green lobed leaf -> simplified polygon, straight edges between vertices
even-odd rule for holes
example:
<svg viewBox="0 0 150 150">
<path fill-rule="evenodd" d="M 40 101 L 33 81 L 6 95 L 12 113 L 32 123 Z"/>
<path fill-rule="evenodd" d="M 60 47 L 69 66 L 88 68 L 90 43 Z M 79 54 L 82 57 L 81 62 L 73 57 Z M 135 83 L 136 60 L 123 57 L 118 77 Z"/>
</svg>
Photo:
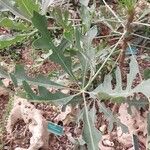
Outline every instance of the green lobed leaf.
<svg viewBox="0 0 150 150">
<path fill-rule="evenodd" d="M 16 65 L 15 71 L 13 75 L 14 75 L 18 82 L 18 83 L 22 84 L 23 81 L 26 81 L 33 85 L 35 85 L 47 87 L 50 87 L 61 88 L 65 86 L 56 83 L 52 81 L 48 78 L 44 77 L 45 76 L 40 75 L 34 78 L 29 77 L 25 72 L 24 67 L 21 65 Z"/>
<path fill-rule="evenodd" d="M 42 102 L 47 102 L 52 103 L 56 105 L 64 105 L 68 103 L 70 101 L 76 96 L 74 95 L 67 95 L 60 92 L 52 93 L 49 92 L 45 87 L 39 86 L 38 85 L 38 90 L 39 94 L 37 95 L 34 93 L 29 85 L 26 81 L 23 81 L 23 86 L 27 94 L 29 99 L 30 99 L 30 101 L 40 102 L 44 101 Z"/>
<path fill-rule="evenodd" d="M 112 82 L 111 84 L 112 76 L 110 74 L 106 76 L 105 77 L 104 82 L 101 84 L 93 91 L 91 93 L 96 95 L 102 93 L 104 93 L 110 96 L 111 97 L 127 97 L 133 95 L 135 93 L 139 93 L 139 92 L 143 93 L 148 99 L 150 96 L 150 89 L 149 87 L 150 83 L 150 79 L 146 80 L 144 80 L 139 84 L 136 87 L 132 88 L 132 85 L 133 81 L 136 77 L 136 76 L 139 72 L 139 70 L 137 62 L 134 57 L 131 57 L 130 67 L 130 71 L 128 75 L 127 73 L 127 85 L 125 89 L 122 89 L 122 85 L 121 72 L 119 68 L 117 68 L 115 73 L 116 77 L 116 85 L 114 89 L 112 87 Z"/>
<path fill-rule="evenodd" d="M 33 85 L 39 86 L 43 86 L 49 88 L 53 87 L 56 88 L 62 88 L 66 87 L 62 85 L 54 82 L 49 79 L 48 77 L 44 77 L 43 75 L 39 75 L 33 78 L 28 76 L 24 69 L 23 65 L 18 64 L 18 65 L 15 66 L 15 71 L 9 74 L 0 66 L 0 77 L 5 78 L 11 78 L 14 84 L 15 82 L 15 85 L 22 85 L 23 80 L 24 81 L 28 81 L 27 82 Z"/>
<path fill-rule="evenodd" d="M 47 28 L 47 21 L 45 15 L 40 15 L 39 13 L 35 12 L 34 11 L 33 15 L 32 19 L 31 19 L 34 26 L 38 29 L 41 34 L 41 37 L 39 39 L 35 40 L 33 44 L 36 48 L 41 49 L 52 49 L 53 51 L 57 49 L 56 48 L 52 41 L 50 34 Z"/>
<path fill-rule="evenodd" d="M 72 71 L 72 64 L 71 57 L 69 56 L 64 56 L 64 51 L 68 44 L 68 41 L 65 39 L 63 39 L 60 44 L 57 48 L 57 52 L 56 50 L 53 50 L 52 56 L 51 54 L 49 58 L 56 63 L 60 64 L 63 69 L 76 81 L 76 79 Z"/>
<path fill-rule="evenodd" d="M 51 56 L 50 54 L 50 59 L 56 63 L 60 64 L 65 71 L 75 80 L 76 80 L 72 71 L 71 64 L 72 64 L 71 62 L 71 58 L 69 57 L 64 56 L 63 52 L 64 52 L 63 50 L 68 42 L 66 39 L 64 43 L 64 38 L 58 47 L 55 47 L 55 46 L 52 41 L 51 37 L 47 28 L 47 24 L 46 17 L 41 15 L 36 12 L 34 12 L 34 17 L 33 15 L 32 21 L 34 25 L 39 31 L 41 33 L 41 37 L 38 39 L 33 43 L 35 47 L 43 49 L 52 49 L 53 52 Z"/>
<path fill-rule="evenodd" d="M 108 107 L 107 109 L 104 103 L 102 103 L 98 102 L 99 110 L 99 111 L 103 113 L 105 117 L 108 121 L 109 123 L 108 127 L 109 131 L 112 131 L 114 123 L 115 123 L 119 126 L 121 127 L 123 132 L 126 133 L 128 132 L 128 129 L 125 125 L 120 122 L 119 118 L 116 117 Z"/>
</svg>

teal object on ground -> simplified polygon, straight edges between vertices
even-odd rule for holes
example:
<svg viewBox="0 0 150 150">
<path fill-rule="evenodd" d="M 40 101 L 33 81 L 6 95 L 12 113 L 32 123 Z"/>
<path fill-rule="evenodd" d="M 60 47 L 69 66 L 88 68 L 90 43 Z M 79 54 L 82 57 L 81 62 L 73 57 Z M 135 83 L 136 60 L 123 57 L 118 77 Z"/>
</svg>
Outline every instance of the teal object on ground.
<svg viewBox="0 0 150 150">
<path fill-rule="evenodd" d="M 136 55 L 138 51 L 138 49 L 136 47 L 130 46 L 132 47 L 128 47 L 126 50 L 126 55 L 133 55 L 131 54 Z"/>
<path fill-rule="evenodd" d="M 64 131 L 63 132 L 63 127 L 52 122 L 48 122 L 48 131 L 56 135 L 60 135 L 59 136 L 63 135 Z"/>
</svg>

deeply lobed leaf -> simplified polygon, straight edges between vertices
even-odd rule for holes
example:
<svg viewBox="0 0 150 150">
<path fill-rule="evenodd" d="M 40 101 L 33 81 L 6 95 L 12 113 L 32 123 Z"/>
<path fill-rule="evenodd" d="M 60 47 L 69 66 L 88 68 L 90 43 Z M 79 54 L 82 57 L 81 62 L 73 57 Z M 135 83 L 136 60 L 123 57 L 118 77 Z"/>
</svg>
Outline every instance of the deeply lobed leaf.
<svg viewBox="0 0 150 150">
<path fill-rule="evenodd" d="M 62 41 L 58 47 L 57 47 L 54 45 L 49 32 L 47 28 L 47 24 L 46 17 L 41 15 L 36 12 L 34 12 L 34 17 L 33 15 L 32 21 L 34 25 L 39 31 L 41 33 L 41 37 L 38 39 L 33 43 L 35 47 L 43 49 L 52 49 L 53 52 L 51 56 L 50 55 L 50 59 L 51 59 L 56 63 L 60 64 L 65 71 L 75 80 L 76 80 L 74 75 L 72 71 L 71 65 L 72 63 L 71 64 L 71 59 L 70 57 L 66 57 L 63 53 L 65 52 L 61 50 L 64 49 L 64 45 L 65 47 L 67 43 L 66 39 L 65 42 L 66 44 L 64 44 L 64 40 L 62 40 Z"/>
<path fill-rule="evenodd" d="M 149 87 L 150 83 L 150 79 L 146 80 L 144 80 L 134 88 L 132 88 L 132 85 L 133 81 L 136 77 L 137 73 L 139 73 L 138 65 L 134 57 L 131 58 L 130 67 L 130 71 L 128 75 L 127 73 L 127 85 L 125 89 L 122 89 L 122 83 L 121 72 L 119 68 L 118 67 L 115 73 L 116 77 L 116 85 L 114 89 L 112 88 L 111 79 L 112 81 L 112 76 L 110 74 L 106 76 L 105 77 L 104 82 L 97 87 L 91 94 L 99 95 L 99 97 L 101 93 L 104 93 L 110 96 L 111 97 L 127 97 L 133 95 L 135 93 L 139 93 L 139 92 L 143 93 L 148 99 L 150 96 L 150 89 Z"/>
</svg>

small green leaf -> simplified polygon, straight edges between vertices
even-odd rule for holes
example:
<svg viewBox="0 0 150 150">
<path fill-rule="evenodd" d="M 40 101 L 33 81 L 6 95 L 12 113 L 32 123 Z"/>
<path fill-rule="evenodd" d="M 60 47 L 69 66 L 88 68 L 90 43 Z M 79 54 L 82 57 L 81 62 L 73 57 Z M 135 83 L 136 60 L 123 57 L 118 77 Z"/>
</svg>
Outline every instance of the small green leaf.
<svg viewBox="0 0 150 150">
<path fill-rule="evenodd" d="M 72 26 L 69 26 L 71 27 L 67 27 L 69 28 L 64 31 L 64 36 L 68 41 L 73 42 L 74 36 L 74 30 Z"/>
<path fill-rule="evenodd" d="M 10 46 L 17 43 L 18 42 L 19 42 L 23 41 L 26 37 L 26 35 L 17 35 L 12 37 L 5 35 L 1 35 L 0 38 L 0 49 L 2 49 Z"/>
<path fill-rule="evenodd" d="M 63 10 L 59 8 L 55 8 L 53 12 L 54 19 L 55 19 L 57 24 L 61 26 L 63 29 L 70 29 L 67 27 L 73 28 L 71 26 L 71 22 L 67 19 L 69 19 L 69 12 L 67 10 Z"/>
<path fill-rule="evenodd" d="M 14 21 L 8 18 L 3 18 L 0 22 L 0 26 L 3 27 L 10 29 L 20 30 L 24 31 L 28 29 L 28 27 L 23 24 L 24 23 Z"/>
<path fill-rule="evenodd" d="M 119 3 L 125 8 L 127 8 L 125 9 L 129 12 L 133 11 L 135 6 L 137 2 L 137 0 L 119 0 Z"/>
</svg>

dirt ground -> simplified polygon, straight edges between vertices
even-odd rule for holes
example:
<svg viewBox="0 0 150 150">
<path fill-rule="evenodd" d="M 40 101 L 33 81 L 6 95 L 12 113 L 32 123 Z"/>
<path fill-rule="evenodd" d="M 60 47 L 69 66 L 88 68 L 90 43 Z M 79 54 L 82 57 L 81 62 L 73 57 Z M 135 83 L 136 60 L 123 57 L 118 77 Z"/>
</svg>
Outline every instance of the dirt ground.
<svg viewBox="0 0 150 150">
<path fill-rule="evenodd" d="M 29 140 L 31 136 L 31 134 L 27 128 L 27 127 L 23 121 L 24 120 L 18 120 L 14 128 L 14 137 L 9 137 L 5 131 L 1 134 L 1 138 L 3 146 L 2 150 L 13 150 L 17 147 L 20 146 L 24 148 L 27 148 L 29 145 Z M 49 146 L 49 150 L 70 150 L 74 149 L 74 145 L 72 144 L 68 138 L 68 136 L 64 134 L 63 136 L 59 137 L 52 134 L 50 134 Z M 54 106 L 42 103 L 33 103 L 36 107 L 38 109 L 42 111 L 42 115 L 46 118 L 47 121 L 51 121 L 56 123 L 58 122 L 55 122 L 55 119 L 58 115 L 60 113 L 59 109 Z M 7 92 L 3 89 L 1 89 L 0 96 L 0 120 L 3 120 L 2 124 L 3 123 L 7 121 L 2 119 L 5 119 L 4 116 L 4 115 L 6 112 L 6 105 L 8 104 L 9 98 L 9 93 Z M 66 133 L 70 133 L 74 136 L 72 137 L 78 137 L 81 133 L 81 129 L 78 128 L 75 122 L 69 121 L 67 124 L 63 125 L 65 132 Z M 143 74 L 143 70 L 146 68 L 150 68 L 150 62 L 141 59 L 141 55 L 142 55 L 145 53 L 147 55 L 144 51 L 144 53 L 143 52 L 142 48 L 137 57 L 137 58 L 140 68 L 141 73 Z M 99 129 L 102 123 L 107 125 L 107 121 L 101 119 L 103 115 L 101 113 L 97 113 L 98 121 L 97 119 L 96 127 Z M 115 150 L 122 150 L 124 145 L 118 142 L 117 141 L 115 138 L 113 142 L 115 143 L 113 150 L 115 147 Z M 49 68 L 49 66 L 54 66 L 53 65 L 53 62 L 52 64 L 46 65 L 47 68 L 45 70 L 45 65 L 44 67 L 40 67 L 43 69 L 41 72 L 47 72 L 47 71 Z M 145 147 L 142 143 L 141 146 L 141 150 L 145 150 Z M 112 107 L 112 104 L 107 103 L 108 107 Z M 137 81 L 136 80 L 134 84 L 138 84 L 138 79 Z M 56 69 L 56 65 L 55 64 L 53 69 Z M 64 121 L 60 120 L 62 123 L 63 124 L 63 122 Z M 51 70 L 52 68 L 50 67 L 50 69 Z M 6 125 L 4 124 L 3 124 L 4 126 Z"/>
</svg>

